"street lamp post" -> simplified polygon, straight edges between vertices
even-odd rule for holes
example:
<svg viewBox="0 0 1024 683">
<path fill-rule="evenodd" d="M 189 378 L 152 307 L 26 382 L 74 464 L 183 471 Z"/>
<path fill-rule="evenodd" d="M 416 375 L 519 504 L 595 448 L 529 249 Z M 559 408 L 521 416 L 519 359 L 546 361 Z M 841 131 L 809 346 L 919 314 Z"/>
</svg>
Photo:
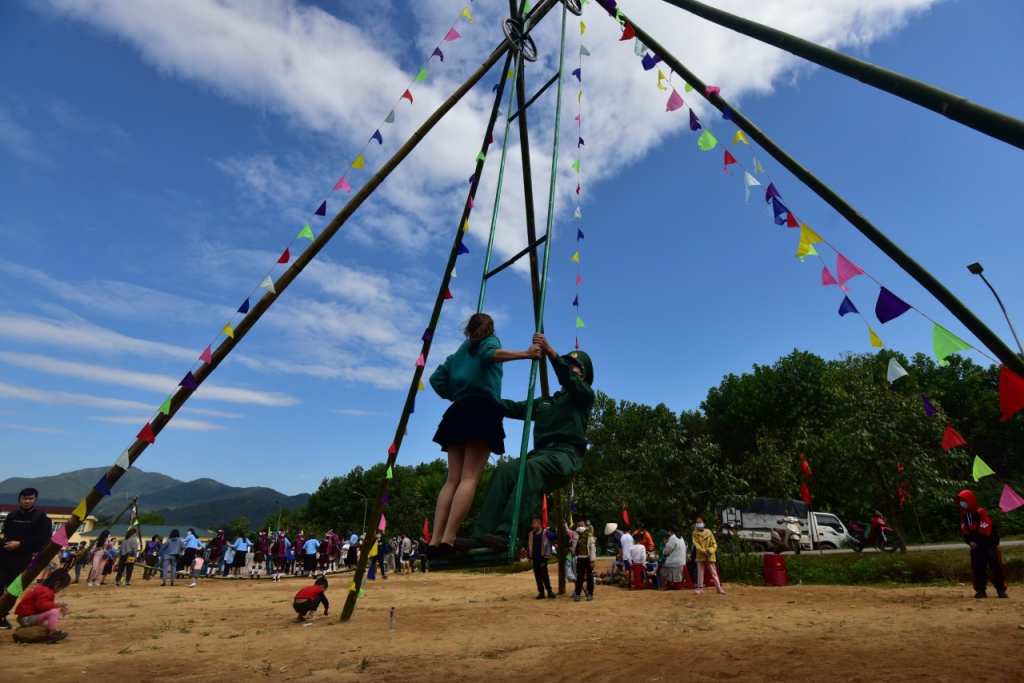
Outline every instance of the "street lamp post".
<svg viewBox="0 0 1024 683">
<path fill-rule="evenodd" d="M 359 496 L 364 499 L 364 515 L 362 529 L 364 536 L 366 532 L 366 524 L 367 508 L 368 500 L 366 496 L 358 492 L 352 491 L 351 493 Z"/>
<path fill-rule="evenodd" d="M 1024 355 L 1024 348 L 1013 326 L 1005 307 L 996 291 L 993 287 L 983 275 L 983 268 L 981 264 L 977 262 L 967 266 L 970 272 L 977 275 L 982 279 L 992 292 L 996 299 L 1005 317 L 1022 355 Z"/>
</svg>

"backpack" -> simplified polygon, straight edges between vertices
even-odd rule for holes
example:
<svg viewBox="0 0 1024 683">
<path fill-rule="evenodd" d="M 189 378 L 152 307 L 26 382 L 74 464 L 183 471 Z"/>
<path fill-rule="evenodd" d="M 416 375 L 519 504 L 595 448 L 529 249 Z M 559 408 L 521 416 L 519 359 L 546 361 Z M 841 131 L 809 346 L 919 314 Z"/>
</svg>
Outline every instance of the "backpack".
<svg viewBox="0 0 1024 683">
<path fill-rule="evenodd" d="M 49 635 L 47 627 L 43 625 L 36 625 L 34 626 L 21 626 L 16 629 L 13 634 L 13 641 L 20 643 L 43 643 L 47 641 Z"/>
</svg>

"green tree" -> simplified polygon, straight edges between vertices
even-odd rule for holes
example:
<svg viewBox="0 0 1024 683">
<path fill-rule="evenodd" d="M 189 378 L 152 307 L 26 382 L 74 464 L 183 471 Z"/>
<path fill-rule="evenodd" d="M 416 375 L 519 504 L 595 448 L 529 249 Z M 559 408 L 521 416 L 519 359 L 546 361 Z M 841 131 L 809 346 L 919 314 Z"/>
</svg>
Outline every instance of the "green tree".
<svg viewBox="0 0 1024 683">
<path fill-rule="evenodd" d="M 149 525 L 162 526 L 166 524 L 166 518 L 164 514 L 156 511 L 147 511 L 145 512 L 140 512 L 138 517 L 140 525 L 144 527 Z"/>
</svg>

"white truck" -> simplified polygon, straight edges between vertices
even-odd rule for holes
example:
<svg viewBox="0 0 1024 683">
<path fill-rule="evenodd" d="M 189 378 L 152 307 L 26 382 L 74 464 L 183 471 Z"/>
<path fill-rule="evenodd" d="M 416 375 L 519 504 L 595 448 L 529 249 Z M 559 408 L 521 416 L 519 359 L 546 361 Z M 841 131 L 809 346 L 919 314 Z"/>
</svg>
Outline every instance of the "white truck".
<svg viewBox="0 0 1024 683">
<path fill-rule="evenodd" d="M 823 512 L 811 512 L 803 501 L 762 498 L 755 498 L 749 507 L 724 506 L 717 511 L 723 525 L 735 525 L 738 537 L 749 542 L 754 552 L 767 552 L 771 550 L 771 531 L 780 526 L 777 521 L 788 514 L 801 520 L 801 549 L 806 550 L 829 550 L 843 547 L 846 543 L 847 529 L 835 514 Z"/>
</svg>

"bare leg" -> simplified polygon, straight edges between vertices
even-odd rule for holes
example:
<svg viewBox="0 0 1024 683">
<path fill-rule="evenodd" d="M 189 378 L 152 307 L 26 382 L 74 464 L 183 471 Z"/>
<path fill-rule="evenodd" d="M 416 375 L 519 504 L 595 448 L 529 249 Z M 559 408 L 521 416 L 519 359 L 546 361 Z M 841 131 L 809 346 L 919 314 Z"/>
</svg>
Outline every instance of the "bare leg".
<svg viewBox="0 0 1024 683">
<path fill-rule="evenodd" d="M 465 444 L 451 445 L 448 450 L 448 474 L 447 479 L 439 494 L 436 508 L 433 535 L 430 544 L 436 547 L 442 542 L 451 510 L 453 499 L 461 481 L 466 448 Z"/>
<path fill-rule="evenodd" d="M 453 544 L 460 528 L 465 520 L 472 505 L 479 479 L 488 461 L 490 451 L 489 444 L 484 441 L 476 441 L 464 444 L 464 462 L 462 467 L 461 478 L 451 503 L 451 509 L 444 531 L 442 542 Z"/>
</svg>

